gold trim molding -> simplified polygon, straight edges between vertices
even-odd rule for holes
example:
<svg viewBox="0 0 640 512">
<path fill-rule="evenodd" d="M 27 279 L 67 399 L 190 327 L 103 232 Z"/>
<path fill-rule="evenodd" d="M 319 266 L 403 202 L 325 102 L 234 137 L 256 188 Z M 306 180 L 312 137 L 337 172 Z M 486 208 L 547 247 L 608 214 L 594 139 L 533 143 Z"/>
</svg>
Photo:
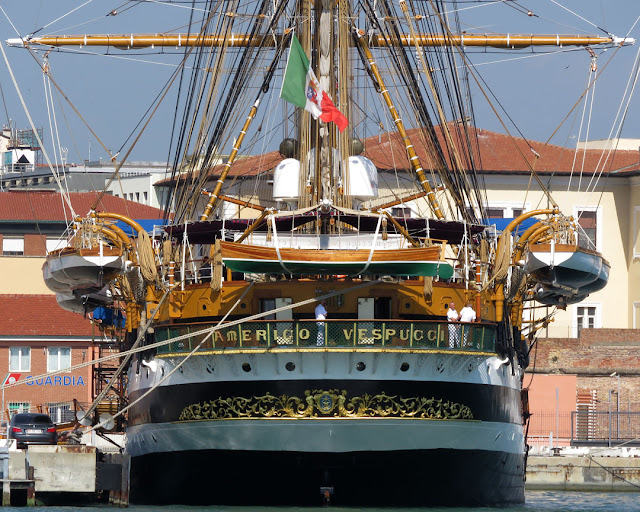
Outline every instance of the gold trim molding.
<svg viewBox="0 0 640 512">
<path fill-rule="evenodd" d="M 187 421 L 256 418 L 285 418 L 302 419 L 325 418 L 399 418 L 441 420 L 473 420 L 472 410 L 466 405 L 435 398 L 390 396 L 383 392 L 376 395 L 365 395 L 349 398 L 346 390 L 331 390 L 306 390 L 304 398 L 284 395 L 276 396 L 269 393 L 259 397 L 239 397 L 219 398 L 187 406 L 181 411 L 178 421 Z"/>
</svg>

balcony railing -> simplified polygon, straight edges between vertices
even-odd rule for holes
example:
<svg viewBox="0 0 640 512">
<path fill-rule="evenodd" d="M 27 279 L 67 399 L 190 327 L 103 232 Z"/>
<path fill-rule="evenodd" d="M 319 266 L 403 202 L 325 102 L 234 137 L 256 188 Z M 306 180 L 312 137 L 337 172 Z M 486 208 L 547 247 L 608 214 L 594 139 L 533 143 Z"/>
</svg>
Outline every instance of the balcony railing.
<svg viewBox="0 0 640 512">
<path fill-rule="evenodd" d="M 199 350 L 209 350 L 237 348 L 309 347 L 324 348 L 342 347 L 347 348 L 386 347 L 424 349 L 438 349 L 495 352 L 496 324 L 462 323 L 451 324 L 442 321 L 360 320 L 281 320 L 245 322 L 216 330 L 202 345 Z M 158 353 L 190 352 L 208 335 L 199 332 L 216 324 L 191 324 L 156 328 L 156 341 L 169 341 L 158 348 Z"/>
</svg>

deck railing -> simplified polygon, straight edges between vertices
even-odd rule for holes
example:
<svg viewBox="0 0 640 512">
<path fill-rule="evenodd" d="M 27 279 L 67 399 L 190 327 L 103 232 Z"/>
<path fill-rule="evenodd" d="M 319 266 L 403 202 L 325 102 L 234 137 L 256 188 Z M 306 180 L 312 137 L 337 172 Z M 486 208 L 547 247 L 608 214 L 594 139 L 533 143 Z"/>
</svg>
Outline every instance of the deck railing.
<svg viewBox="0 0 640 512">
<path fill-rule="evenodd" d="M 461 323 L 451 324 L 441 321 L 363 320 L 326 320 L 321 322 L 314 320 L 263 320 L 246 322 L 217 330 L 201 345 L 200 350 L 239 348 L 305 347 L 330 348 L 337 347 L 352 348 L 381 347 L 486 351 L 495 351 L 496 325 L 487 323 Z M 196 334 L 215 324 L 192 324 L 163 327 L 156 327 L 156 340 L 160 342 L 180 338 L 159 347 L 158 353 L 188 352 L 197 346 L 207 334 Z"/>
</svg>

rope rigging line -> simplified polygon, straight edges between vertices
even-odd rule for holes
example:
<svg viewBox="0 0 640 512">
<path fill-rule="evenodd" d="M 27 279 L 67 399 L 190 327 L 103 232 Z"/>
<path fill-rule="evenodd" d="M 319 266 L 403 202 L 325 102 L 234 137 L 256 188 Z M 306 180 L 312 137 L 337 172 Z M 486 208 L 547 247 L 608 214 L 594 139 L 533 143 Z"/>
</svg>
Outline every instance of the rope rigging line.
<svg viewBox="0 0 640 512">
<path fill-rule="evenodd" d="M 166 375 L 159 381 L 141 395 L 135 400 L 106 420 L 98 423 L 90 428 L 88 431 L 95 430 L 104 426 L 108 421 L 117 417 L 123 414 L 140 401 L 150 394 L 169 378 L 172 374 L 179 370 L 185 362 L 193 356 L 199 349 L 213 334 L 217 330 L 263 317 L 272 314 L 276 314 L 281 311 L 288 310 L 335 296 L 345 292 L 333 292 L 313 298 L 305 300 L 295 304 L 287 305 L 265 312 L 254 315 L 246 318 L 233 321 L 223 324 L 222 323 L 231 313 L 235 307 L 239 304 L 244 296 L 254 284 L 251 283 L 245 292 L 234 304 L 230 310 L 220 322 L 214 327 L 200 331 L 195 334 L 206 334 L 197 346 L 188 354 Z M 379 283 L 379 280 L 375 280 L 355 286 L 347 291 L 354 291 Z"/>
<path fill-rule="evenodd" d="M 9 62 L 4 49 L 4 45 L 0 45 L 0 50 L 8 70 L 24 111 L 33 132 L 46 160 L 49 167 L 53 173 L 53 165 L 38 133 L 21 91 L 19 87 L 12 68 Z M 73 207 L 67 195 L 64 200 L 67 201 L 69 209 L 73 212 Z M 54 174 L 54 176 L 60 189 L 63 190 L 59 177 Z"/>
<path fill-rule="evenodd" d="M 588 95 L 584 103 L 576 144 L 576 152 L 575 150 L 570 174 L 567 186 L 567 191 L 570 190 L 572 179 L 576 164 L 581 137 L 588 104 Z M 592 61 L 589 67 L 589 70 L 587 82 L 587 89 L 590 89 L 590 84 L 595 75 L 595 57 L 592 55 Z M 585 144 L 583 152 L 582 165 L 580 171 L 580 175 L 578 187 L 578 191 L 580 191 L 580 184 L 582 179 L 587 149 Z M 591 94 L 591 108 L 593 105 L 593 101 L 595 93 L 595 86 Z M 592 110 L 590 108 L 589 115 L 588 126 L 590 126 L 591 114 Z M 585 138 L 585 143 L 588 141 L 588 129 Z"/>
<path fill-rule="evenodd" d="M 579 15 L 565 6 L 559 3 L 555 0 L 548 0 L 552 3 L 565 10 L 573 15 L 597 29 L 608 35 L 611 35 L 609 31 L 606 30 L 594 23 Z"/>
<path fill-rule="evenodd" d="M 155 106 L 133 142 L 125 154 L 116 166 L 115 171 L 105 185 L 103 189 L 99 194 L 92 208 L 95 209 L 95 207 L 113 181 L 119 174 L 120 169 L 127 159 L 151 121 L 154 115 L 158 110 L 161 104 L 166 97 L 173 84 L 178 76 L 178 71 L 182 69 L 192 51 L 195 49 L 192 46 L 185 54 L 178 69 L 173 73 L 169 80 L 164 86 L 164 91 L 157 100 Z"/>
<path fill-rule="evenodd" d="M 542 191 L 555 206 L 556 202 L 552 198 L 550 190 L 546 188 L 540 177 L 535 171 L 517 143 L 493 104 L 490 99 L 484 87 L 482 87 L 481 82 L 484 83 L 479 74 L 473 67 L 472 63 L 467 59 L 463 51 L 456 45 L 453 47 L 459 50 L 459 54 L 468 67 L 470 74 L 474 79 L 486 101 L 505 131 L 512 141 L 516 150 L 520 155 L 532 175 L 536 180 Z M 429 2 L 433 2 L 433 0 L 429 0 Z M 448 30 L 445 25 L 445 29 Z"/>
<path fill-rule="evenodd" d="M 58 160 L 58 152 L 56 148 L 61 151 L 61 147 L 55 114 L 52 90 L 46 74 L 43 73 L 42 77 L 48 116 L 51 133 L 51 139 L 54 143 L 55 166 L 51 170 L 58 183 L 61 183 Z M 67 206 L 66 202 L 71 205 L 70 195 L 68 187 L 68 183 L 65 179 L 64 186 L 60 191 L 61 203 L 67 226 L 65 233 L 69 230 L 69 221 L 75 218 L 75 212 L 70 207 L 70 215 L 71 219 L 69 219 Z M 36 220 L 36 225 L 43 244 L 46 250 L 46 235 L 41 232 L 40 223 Z M 60 155 L 61 159 L 63 174 L 64 172 L 64 163 L 62 160 L 62 155 Z M 35 210 L 33 212 L 34 218 L 36 218 Z M 31 202 L 30 195 L 28 200 Z M 52 112 L 53 114 L 53 123 L 52 120 Z"/>
<path fill-rule="evenodd" d="M 230 321 L 221 326 L 215 326 L 161 341 L 109 355 L 104 357 L 81 363 L 62 369 L 34 376 L 30 380 L 39 380 L 47 377 L 81 369 L 86 367 L 120 358 L 130 354 L 134 354 L 157 348 L 171 343 L 214 332 L 223 328 L 231 327 L 245 322 L 259 319 L 269 315 L 278 313 L 282 311 L 304 306 L 323 299 L 327 299 L 347 292 L 343 290 L 329 293 L 302 301 L 294 304 L 285 305 L 279 308 L 256 314 L 252 316 Z M 357 291 L 381 282 L 378 280 L 372 280 L 354 286 L 348 289 L 348 292 Z M 0 390 L 9 388 L 25 384 L 26 381 L 16 381 L 18 382 L 0 385 Z M 180 283 L 176 283 L 173 287 L 180 286 Z M 224 353 L 224 350 L 219 353 Z"/>
<path fill-rule="evenodd" d="M 82 4 L 78 6 L 77 6 L 70 11 L 59 17 L 49 23 L 38 29 L 33 32 L 32 31 L 31 37 L 32 36 L 45 29 L 53 24 L 69 15 L 85 6 L 90 3 L 94 1 L 92 0 L 88 0 Z"/>
<path fill-rule="evenodd" d="M 251 88 L 245 85 L 253 75 L 253 71 L 260 68 L 260 59 L 262 59 L 264 44 L 269 38 L 286 4 L 282 0 L 276 8 L 276 12 L 267 28 L 267 32 L 262 37 L 260 45 L 255 48 L 245 48 L 244 52 L 237 54 L 236 59 L 240 60 L 242 67 L 241 72 L 235 74 L 231 82 L 227 81 L 223 88 L 229 92 L 227 96 L 223 107 L 215 112 L 218 116 L 217 120 L 212 119 L 206 128 L 209 132 L 213 132 L 213 136 L 209 137 L 209 142 L 202 161 L 199 167 L 206 170 L 206 172 L 200 172 L 195 179 L 191 178 L 188 190 L 202 190 L 212 173 L 214 160 L 217 156 L 219 147 L 221 147 L 222 137 L 229 139 L 232 134 L 226 130 L 222 129 L 221 126 L 233 125 L 235 121 L 240 120 L 241 112 L 233 106 L 244 103 L 240 99 L 240 93 L 247 97 L 251 92 Z M 281 54 L 287 46 L 288 37 L 285 37 L 276 48 L 275 55 L 262 80 L 259 96 L 268 92 L 270 82 Z M 198 203 L 189 200 L 185 203 L 188 209 L 176 210 L 176 218 L 186 218 L 193 215 Z M 253 56 L 253 63 L 246 51 L 250 51 Z M 183 191 L 188 189 L 183 185 Z M 263 2 L 262 7 L 267 5 Z"/>
<path fill-rule="evenodd" d="M 198 70 L 194 70 L 191 75 L 186 107 L 183 114 L 183 118 L 175 154 L 172 180 L 179 169 L 179 161 L 184 158 L 182 147 L 187 150 L 194 132 L 194 125 L 202 102 L 197 100 L 203 93 L 210 79 L 207 107 L 202 119 L 194 153 L 203 155 L 200 160 L 191 162 L 186 174 L 183 178 L 184 182 L 180 191 L 178 181 L 174 189 L 175 217 L 181 220 L 188 217 L 195 207 L 190 200 L 191 191 L 199 187 L 198 181 L 203 178 L 202 173 L 196 173 L 196 166 L 206 169 L 213 166 L 223 133 L 213 131 L 215 115 L 220 114 L 221 110 L 209 111 L 208 106 L 213 105 L 212 96 L 218 88 L 229 91 L 228 78 L 227 85 L 218 86 L 218 82 L 227 49 L 226 44 L 217 51 L 211 52 L 209 63 L 216 53 L 216 73 L 208 73 L 200 84 L 200 91 L 197 90 L 197 84 L 200 77 Z M 233 18 L 228 19 L 224 16 L 218 16 L 218 26 L 214 28 L 215 32 L 230 34 L 233 23 Z M 205 34 L 211 31 L 209 27 L 212 17 L 203 24 L 200 33 Z M 200 49 L 196 54 L 196 60 L 202 60 L 205 54 L 204 50 Z M 220 10 L 226 11 L 230 10 L 235 11 L 235 4 Z M 202 150 L 209 138 L 209 147 L 203 152 Z M 240 56 L 236 54 L 236 64 Z M 219 138 L 214 141 L 216 134 Z"/>
</svg>

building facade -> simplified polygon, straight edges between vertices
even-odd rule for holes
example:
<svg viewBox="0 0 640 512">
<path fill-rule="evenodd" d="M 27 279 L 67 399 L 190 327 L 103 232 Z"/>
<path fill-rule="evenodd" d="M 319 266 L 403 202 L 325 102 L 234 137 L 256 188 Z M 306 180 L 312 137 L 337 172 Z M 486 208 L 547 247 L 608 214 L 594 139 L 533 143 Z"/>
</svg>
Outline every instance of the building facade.
<svg viewBox="0 0 640 512">
<path fill-rule="evenodd" d="M 42 269 L 46 254 L 66 243 L 68 222 L 78 213 L 85 214 L 92 209 L 118 213 L 142 220 L 157 219 L 160 224 L 163 214 L 161 210 L 109 195 L 102 196 L 98 202 L 96 193 L 71 193 L 66 196 L 47 190 L 24 189 L 0 193 L 0 272 L 3 277 L 0 284 L 0 375 L 5 385 L 0 418 L 5 419 L 20 411 L 41 411 L 50 414 L 56 423 L 72 420 L 76 409 L 88 407 L 105 381 L 101 371 L 111 371 L 118 362 L 94 365 L 93 361 L 102 356 L 114 353 L 112 343 L 105 343 L 105 337 L 97 324 L 92 323 L 90 316 L 66 311 L 58 305 L 55 295 L 44 284 Z M 113 413 L 113 408 L 106 402 L 109 412 Z"/>
<path fill-rule="evenodd" d="M 0 368 L 5 369 L 0 375 L 4 384 L 16 384 L 2 391 L 2 419 L 6 419 L 19 412 L 40 411 L 50 414 L 56 422 L 71 421 L 76 407 L 88 407 L 92 399 L 92 369 L 94 329 L 88 318 L 60 309 L 54 295 L 20 294 L 0 294 Z"/>
</svg>

